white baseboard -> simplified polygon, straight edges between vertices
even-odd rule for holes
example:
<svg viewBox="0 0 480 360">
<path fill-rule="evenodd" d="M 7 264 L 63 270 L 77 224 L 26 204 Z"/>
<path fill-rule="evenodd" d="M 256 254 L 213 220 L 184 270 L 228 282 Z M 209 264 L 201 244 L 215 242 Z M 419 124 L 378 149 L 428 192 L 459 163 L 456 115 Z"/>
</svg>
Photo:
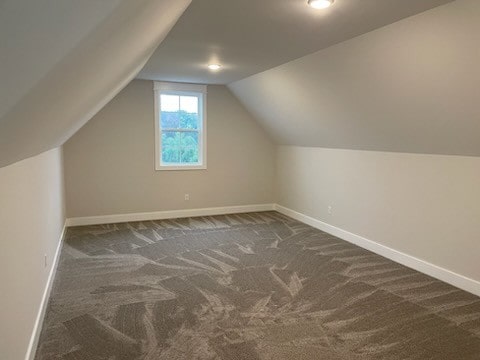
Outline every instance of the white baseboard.
<svg viewBox="0 0 480 360">
<path fill-rule="evenodd" d="M 26 353 L 25 360 L 34 360 L 42 328 L 43 323 L 49 301 L 53 283 L 61 252 L 63 242 L 67 227 L 66 222 L 61 233 L 55 253 L 50 271 L 48 276 L 46 285 L 41 301 L 39 309 L 35 322 L 30 341 Z"/>
<path fill-rule="evenodd" d="M 67 218 L 67 226 L 80 226 L 119 223 L 124 222 L 158 220 L 202 216 L 206 216 L 254 212 L 270 211 L 274 210 L 274 204 L 259 204 L 255 205 L 249 205 L 207 208 L 178 210 L 140 213 L 120 214 L 99 216 L 83 217 Z"/>
<path fill-rule="evenodd" d="M 275 210 L 285 215 L 349 242 L 396 262 L 454 286 L 461 289 L 476 295 L 480 297 L 480 282 L 462 275 L 456 273 L 441 267 L 383 245 L 350 232 L 331 225 L 311 217 L 279 205 L 275 204 Z"/>
</svg>

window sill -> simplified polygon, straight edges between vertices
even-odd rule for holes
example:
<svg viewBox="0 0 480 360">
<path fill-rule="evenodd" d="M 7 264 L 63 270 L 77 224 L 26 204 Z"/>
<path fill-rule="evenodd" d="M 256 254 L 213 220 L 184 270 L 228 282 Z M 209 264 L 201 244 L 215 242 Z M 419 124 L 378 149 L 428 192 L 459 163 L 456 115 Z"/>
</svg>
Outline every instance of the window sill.
<svg viewBox="0 0 480 360">
<path fill-rule="evenodd" d="M 187 166 L 179 165 L 181 166 L 171 165 L 156 165 L 155 170 L 158 171 L 178 171 L 197 170 L 206 170 L 208 166 L 204 165 L 199 165 Z"/>
</svg>

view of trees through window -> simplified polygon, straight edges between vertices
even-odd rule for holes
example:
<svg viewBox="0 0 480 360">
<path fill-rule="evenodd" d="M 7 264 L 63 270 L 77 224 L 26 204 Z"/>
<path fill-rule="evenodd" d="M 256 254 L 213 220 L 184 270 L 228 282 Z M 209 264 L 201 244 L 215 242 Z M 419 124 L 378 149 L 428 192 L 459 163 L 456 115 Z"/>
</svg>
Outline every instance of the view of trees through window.
<svg viewBox="0 0 480 360">
<path fill-rule="evenodd" d="M 161 150 L 163 163 L 182 164 L 194 164 L 199 162 L 199 132 L 200 128 L 199 103 L 199 98 L 195 96 L 172 95 L 162 94 L 160 99 L 161 113 L 161 124 L 162 148 Z"/>
</svg>

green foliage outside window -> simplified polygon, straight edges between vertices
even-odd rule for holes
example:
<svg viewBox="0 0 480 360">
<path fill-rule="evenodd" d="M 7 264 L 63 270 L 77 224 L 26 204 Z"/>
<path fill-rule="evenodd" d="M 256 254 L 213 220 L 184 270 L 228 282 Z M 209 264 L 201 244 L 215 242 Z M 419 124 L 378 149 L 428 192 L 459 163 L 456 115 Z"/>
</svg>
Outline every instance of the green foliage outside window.
<svg viewBox="0 0 480 360">
<path fill-rule="evenodd" d="M 161 111 L 162 129 L 162 161 L 165 163 L 199 163 L 199 135 L 198 131 L 199 117 L 197 113 L 189 113 L 181 110 L 174 112 Z M 184 131 L 174 131 L 180 129 Z"/>
</svg>

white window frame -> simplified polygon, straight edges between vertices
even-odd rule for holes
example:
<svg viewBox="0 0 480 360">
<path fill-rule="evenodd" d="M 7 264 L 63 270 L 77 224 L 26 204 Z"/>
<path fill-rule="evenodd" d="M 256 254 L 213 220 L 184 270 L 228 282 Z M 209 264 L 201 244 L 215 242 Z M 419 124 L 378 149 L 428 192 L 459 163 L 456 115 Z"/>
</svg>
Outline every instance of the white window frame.
<svg viewBox="0 0 480 360">
<path fill-rule="evenodd" d="M 163 170 L 203 170 L 207 169 L 207 93 L 207 86 L 204 85 L 162 82 L 154 82 L 155 116 L 155 169 L 160 171 Z M 200 122 L 198 130 L 199 138 L 199 162 L 196 164 L 181 164 L 163 163 L 162 158 L 162 149 L 161 107 L 161 101 L 160 94 L 170 95 L 197 96 L 199 99 L 199 112 L 202 118 Z"/>
</svg>

